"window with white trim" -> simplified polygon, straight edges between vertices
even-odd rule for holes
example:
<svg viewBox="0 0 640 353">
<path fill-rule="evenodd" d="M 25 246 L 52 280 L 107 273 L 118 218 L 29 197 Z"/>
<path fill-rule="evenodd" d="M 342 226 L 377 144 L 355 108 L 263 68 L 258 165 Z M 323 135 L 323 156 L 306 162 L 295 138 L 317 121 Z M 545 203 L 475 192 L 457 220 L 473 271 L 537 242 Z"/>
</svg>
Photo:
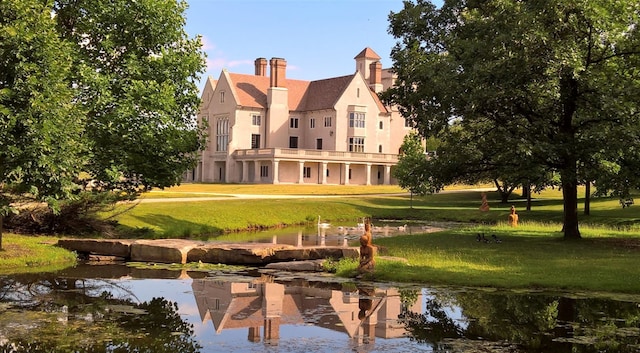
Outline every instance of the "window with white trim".
<svg viewBox="0 0 640 353">
<path fill-rule="evenodd" d="M 293 128 L 297 129 L 299 124 L 299 119 L 297 118 L 290 118 L 290 128 Z"/>
<path fill-rule="evenodd" d="M 311 178 L 311 167 L 304 167 L 303 172 L 303 177 L 306 178 Z"/>
<path fill-rule="evenodd" d="M 349 140 L 349 152 L 364 152 L 364 137 L 350 137 Z"/>
<path fill-rule="evenodd" d="M 332 125 L 332 117 L 328 116 L 330 117 L 324 117 L 324 127 L 331 127 Z"/>
<path fill-rule="evenodd" d="M 264 165 L 260 167 L 260 177 L 268 177 L 269 175 L 269 167 L 266 165 Z"/>
<path fill-rule="evenodd" d="M 261 115 L 255 114 L 253 114 L 252 117 L 252 125 L 256 126 L 260 126 L 261 124 Z"/>
<path fill-rule="evenodd" d="M 365 113 L 359 112 L 350 112 L 349 115 L 349 127 L 354 128 L 364 128 L 365 126 Z"/>
<path fill-rule="evenodd" d="M 312 129 L 316 128 L 315 127 L 315 118 L 311 118 L 309 122 L 309 127 Z"/>
</svg>

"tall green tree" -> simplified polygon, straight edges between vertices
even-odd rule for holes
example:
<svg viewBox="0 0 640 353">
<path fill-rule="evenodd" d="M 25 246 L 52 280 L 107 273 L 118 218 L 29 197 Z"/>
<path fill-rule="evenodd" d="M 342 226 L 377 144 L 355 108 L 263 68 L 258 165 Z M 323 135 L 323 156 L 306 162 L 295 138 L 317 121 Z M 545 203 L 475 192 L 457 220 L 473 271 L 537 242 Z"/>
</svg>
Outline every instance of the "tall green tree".
<svg viewBox="0 0 640 353">
<path fill-rule="evenodd" d="M 551 0 L 529 1 L 503 0 L 449 0 L 440 9 L 425 0 L 405 1 L 403 10 L 390 14 L 390 31 L 399 41 L 392 51 L 393 69 L 397 75 L 397 85 L 388 95 L 391 102 L 400 106 L 401 113 L 415 125 L 423 136 L 438 136 L 449 130 L 452 119 L 459 120 L 465 129 L 472 131 L 479 126 L 498 126 L 504 137 L 504 144 L 497 140 L 494 148 L 507 150 L 517 141 L 519 146 L 527 146 L 527 163 L 559 175 L 564 201 L 564 239 L 580 238 L 577 203 L 577 188 L 580 178 L 580 168 L 596 168 L 604 163 L 614 165 L 609 171 L 630 171 L 638 159 L 637 145 L 640 138 L 640 116 L 637 111 L 640 100 L 640 80 L 638 74 L 640 59 L 640 3 L 630 0 Z M 630 186 L 639 184 L 637 173 L 625 179 Z"/>
<path fill-rule="evenodd" d="M 90 144 L 91 157 L 86 169 L 94 183 L 101 189 L 126 191 L 132 194 L 154 187 L 166 187 L 178 183 L 184 171 L 194 167 L 204 142 L 203 130 L 196 127 L 195 116 L 200 103 L 197 82 L 206 65 L 199 38 L 189 38 L 184 29 L 186 0 L 116 0 L 112 1 L 78 0 L 55 0 L 54 10 L 61 36 L 73 45 L 73 85 L 79 88 L 78 101 L 88 110 L 86 131 Z"/>
<path fill-rule="evenodd" d="M 84 120 L 68 81 L 71 61 L 71 48 L 59 38 L 51 14 L 51 4 L 41 0 L 13 0 L 0 2 L 0 251 L 2 247 L 2 219 L 10 212 L 16 210 L 11 205 L 20 198 L 26 197 L 31 200 L 48 202 L 55 210 L 60 200 L 68 199 L 76 189 L 74 179 L 87 162 L 83 134 Z"/>
<path fill-rule="evenodd" d="M 397 165 L 393 171 L 393 175 L 398 181 L 399 186 L 404 189 L 410 191 L 411 197 L 411 209 L 413 206 L 413 195 L 424 195 L 435 190 L 436 188 L 428 177 L 427 158 L 420 136 L 414 132 L 412 132 L 405 136 L 401 147 L 401 151 Z"/>
</svg>

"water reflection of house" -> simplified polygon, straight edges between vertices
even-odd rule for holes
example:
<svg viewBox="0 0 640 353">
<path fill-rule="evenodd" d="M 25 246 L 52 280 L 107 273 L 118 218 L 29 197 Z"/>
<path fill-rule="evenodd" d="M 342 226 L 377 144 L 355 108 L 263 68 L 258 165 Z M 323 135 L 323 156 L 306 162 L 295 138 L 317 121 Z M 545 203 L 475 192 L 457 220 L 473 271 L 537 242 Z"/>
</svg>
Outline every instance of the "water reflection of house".
<svg viewBox="0 0 640 353">
<path fill-rule="evenodd" d="M 344 333 L 358 342 L 372 342 L 376 337 L 387 338 L 402 337 L 405 333 L 404 327 L 396 320 L 402 309 L 402 305 L 399 292 L 394 289 L 373 289 L 368 296 L 362 296 L 363 291 L 352 290 L 348 291 L 327 288 L 292 286 L 262 281 L 250 282 L 238 282 L 218 281 L 210 279 L 197 279 L 191 284 L 202 321 L 211 320 L 217 333 L 230 329 L 247 328 L 249 341 L 257 342 L 261 340 L 261 331 L 265 342 L 277 342 L 281 325 L 313 325 Z M 360 310 L 365 300 L 370 300 L 370 308 L 362 321 L 359 317 Z M 422 300 L 421 294 L 409 310 L 422 313 Z"/>
</svg>

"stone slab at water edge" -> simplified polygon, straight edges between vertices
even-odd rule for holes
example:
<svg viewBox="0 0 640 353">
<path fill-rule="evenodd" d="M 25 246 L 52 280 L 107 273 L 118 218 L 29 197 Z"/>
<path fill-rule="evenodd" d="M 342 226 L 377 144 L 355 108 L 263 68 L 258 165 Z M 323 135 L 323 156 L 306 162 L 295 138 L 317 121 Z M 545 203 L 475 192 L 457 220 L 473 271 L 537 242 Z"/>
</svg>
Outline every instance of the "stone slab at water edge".
<svg viewBox="0 0 640 353">
<path fill-rule="evenodd" d="M 265 265 L 271 263 L 280 262 L 323 259 L 329 258 L 338 259 L 345 257 L 358 258 L 359 254 L 358 248 L 352 247 L 325 246 L 309 247 L 299 247 L 283 244 L 245 243 L 223 243 L 178 239 L 137 240 L 127 239 L 60 239 L 57 245 L 68 250 L 76 252 L 81 255 L 117 256 L 127 261 L 169 263 L 179 263 L 198 262 L 218 264 L 243 265 Z"/>
</svg>

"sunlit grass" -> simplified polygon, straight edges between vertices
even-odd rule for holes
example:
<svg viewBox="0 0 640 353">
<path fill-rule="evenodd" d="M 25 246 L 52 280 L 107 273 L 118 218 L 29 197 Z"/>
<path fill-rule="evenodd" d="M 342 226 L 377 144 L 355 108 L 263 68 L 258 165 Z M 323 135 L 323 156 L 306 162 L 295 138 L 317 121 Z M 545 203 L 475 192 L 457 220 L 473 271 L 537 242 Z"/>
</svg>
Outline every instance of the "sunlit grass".
<svg viewBox="0 0 640 353">
<path fill-rule="evenodd" d="M 2 246 L 3 250 L 0 250 L 0 274 L 4 274 L 16 272 L 42 272 L 51 271 L 64 268 L 76 264 L 76 258 L 75 254 L 61 248 L 51 246 L 57 242 L 56 238 L 41 236 L 25 236 L 5 233 L 2 237 Z"/>
<path fill-rule="evenodd" d="M 374 241 L 388 255 L 407 258 L 408 265 L 381 263 L 376 272 L 376 279 L 392 281 L 503 287 L 510 288 L 544 288 L 596 290 L 640 293 L 640 272 L 637 266 L 637 260 L 640 255 L 640 233 L 593 226 L 585 227 L 582 241 L 564 241 L 560 235 L 561 224 L 537 222 L 527 222 L 514 229 L 505 224 L 479 226 L 428 234 L 419 234 L 381 239 Z M 501 242 L 484 243 L 476 240 L 477 233 L 484 233 L 489 240 L 494 233 Z"/>
</svg>

